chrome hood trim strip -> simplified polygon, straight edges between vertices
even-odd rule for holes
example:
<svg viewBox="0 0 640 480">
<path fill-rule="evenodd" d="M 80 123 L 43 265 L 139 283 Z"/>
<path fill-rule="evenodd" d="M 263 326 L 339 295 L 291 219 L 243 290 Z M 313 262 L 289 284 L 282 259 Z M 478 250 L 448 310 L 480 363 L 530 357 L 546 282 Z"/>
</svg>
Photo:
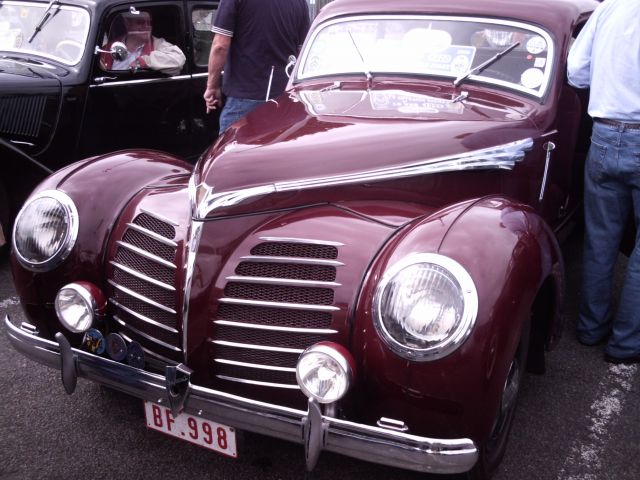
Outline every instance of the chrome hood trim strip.
<svg viewBox="0 0 640 480">
<path fill-rule="evenodd" d="M 191 206 L 196 219 L 204 219 L 210 213 L 218 209 L 238 205 L 252 198 L 279 192 L 296 191 L 318 188 L 388 180 L 438 173 L 469 170 L 484 170 L 488 169 L 511 170 L 524 159 L 525 153 L 533 148 L 533 138 L 524 139 L 501 145 L 459 154 L 422 160 L 406 165 L 362 171 L 350 174 L 311 178 L 280 182 L 233 191 L 215 193 L 210 185 L 202 184 L 198 185 L 190 184 L 194 191 L 190 196 L 196 203 Z"/>
</svg>

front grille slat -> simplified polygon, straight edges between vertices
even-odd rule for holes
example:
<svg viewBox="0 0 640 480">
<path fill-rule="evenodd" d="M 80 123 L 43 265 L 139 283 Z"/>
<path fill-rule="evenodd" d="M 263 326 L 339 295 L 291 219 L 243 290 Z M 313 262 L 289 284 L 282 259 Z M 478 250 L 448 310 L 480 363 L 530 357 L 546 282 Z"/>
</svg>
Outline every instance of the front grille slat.
<svg viewBox="0 0 640 480">
<path fill-rule="evenodd" d="M 326 340 L 339 332 L 331 327 L 333 313 L 341 310 L 334 303 L 334 291 L 342 286 L 336 281 L 336 268 L 343 265 L 338 259 L 338 245 L 328 242 L 324 244 L 315 240 L 264 238 L 251 249 L 251 255 L 239 258 L 233 275 L 227 277 L 223 297 L 218 300 L 219 306 L 213 321 L 214 358 L 212 363 L 213 375 L 221 380 L 252 385 L 289 389 L 297 389 L 295 369 L 299 354 L 315 343 Z"/>
<path fill-rule="evenodd" d="M 114 317 L 116 330 L 130 341 L 138 341 L 146 352 L 157 362 L 172 364 L 182 360 L 181 334 L 178 328 L 176 277 L 177 245 L 174 225 L 154 217 L 151 212 L 143 212 L 136 216 L 128 225 L 121 239 L 116 241 L 116 253 L 110 263 L 113 267 L 111 277 L 106 280 L 113 288 L 109 301 L 116 311 Z"/>
<path fill-rule="evenodd" d="M 330 281 L 321 281 L 311 280 L 263 277 L 255 277 L 249 276 L 245 277 L 239 276 L 230 276 L 225 279 L 229 282 L 250 283 L 285 286 L 302 287 L 331 288 L 339 287 L 340 284 Z"/>
<path fill-rule="evenodd" d="M 221 359 L 222 358 L 217 358 L 213 361 L 227 365 L 231 365 L 248 368 L 252 368 L 260 370 L 276 371 L 280 372 L 284 372 L 295 373 L 296 369 L 291 367 L 283 367 L 264 365 L 259 364 L 247 363 L 237 361 Z"/>
<path fill-rule="evenodd" d="M 290 366 L 295 364 L 299 356 L 299 352 L 285 352 L 273 350 L 262 350 L 260 353 L 260 364 L 264 366 L 271 367 L 291 368 Z M 222 359 L 228 361 L 234 361 L 244 363 L 251 363 L 255 362 L 256 354 L 254 350 L 243 348 L 238 348 L 233 346 L 227 345 L 216 344 L 216 359 Z"/>
<path fill-rule="evenodd" d="M 333 334 L 338 332 L 333 329 L 320 329 L 292 327 L 274 326 L 237 322 L 232 322 L 224 320 L 215 320 L 213 324 L 227 326 L 242 329 L 253 329 L 271 332 L 282 332 L 308 334 Z"/>
<path fill-rule="evenodd" d="M 223 346 L 262 352 L 267 351 L 273 351 L 281 353 L 293 353 L 298 355 L 304 351 L 303 349 L 299 349 L 286 347 L 277 347 L 269 345 L 256 345 L 244 343 L 236 342 L 231 342 L 224 340 L 216 340 L 212 343 Z"/>
<path fill-rule="evenodd" d="M 333 305 L 333 290 L 328 288 L 291 287 L 279 285 L 258 285 L 246 283 L 234 282 L 228 282 L 224 292 L 226 297 L 250 300 L 265 301 L 274 301 L 279 303 L 294 304 L 329 305 Z"/>
<path fill-rule="evenodd" d="M 264 307 L 271 307 L 296 310 L 327 311 L 331 311 L 338 310 L 338 307 L 330 305 L 317 305 L 301 304 L 278 302 L 272 302 L 244 299 L 223 297 L 218 300 L 222 303 L 227 303 L 240 305 Z"/>
<path fill-rule="evenodd" d="M 129 295 L 151 306 L 159 309 L 171 314 L 176 314 L 177 312 L 171 308 L 165 306 L 130 289 L 119 284 L 112 280 L 108 280 L 111 285 L 125 294 Z"/>
<path fill-rule="evenodd" d="M 179 333 L 176 329 L 156 321 L 137 312 L 133 310 L 128 308 L 122 304 L 119 303 L 113 299 L 110 299 L 110 302 L 118 308 L 124 311 L 128 314 L 133 316 L 142 321 L 150 324 L 156 327 L 164 329 L 173 333 Z"/>
<path fill-rule="evenodd" d="M 117 316 L 114 316 L 114 319 L 123 327 L 136 335 L 140 336 L 148 340 L 158 344 L 165 348 L 178 352 L 181 350 L 174 346 L 139 330 L 129 325 Z"/>
<path fill-rule="evenodd" d="M 171 291 L 175 291 L 175 287 L 166 283 L 159 281 L 140 272 L 118 263 L 114 261 L 109 262 L 116 268 L 145 282 L 150 283 L 163 289 Z"/>
<path fill-rule="evenodd" d="M 149 252 L 143 249 L 129 243 L 122 241 L 118 241 L 117 243 L 119 247 L 125 248 L 142 257 L 148 260 L 150 260 L 164 266 L 171 268 L 176 268 L 175 264 Z"/>
</svg>

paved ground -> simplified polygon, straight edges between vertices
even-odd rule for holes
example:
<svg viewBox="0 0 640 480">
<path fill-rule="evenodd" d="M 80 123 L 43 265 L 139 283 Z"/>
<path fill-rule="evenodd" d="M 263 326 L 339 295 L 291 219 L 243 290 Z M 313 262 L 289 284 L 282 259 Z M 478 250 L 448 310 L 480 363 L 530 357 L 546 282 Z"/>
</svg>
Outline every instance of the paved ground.
<svg viewBox="0 0 640 480">
<path fill-rule="evenodd" d="M 156 479 L 311 479 L 318 480 L 357 479 L 391 479 L 414 480 L 433 477 L 374 465 L 323 452 L 318 466 L 312 474 L 305 473 L 302 447 L 256 435 L 242 434 L 239 438 L 239 459 L 233 460 L 146 429 L 141 402 L 81 380 L 74 396 L 65 395 L 57 372 L 38 365 L 15 352 L 9 345 L 4 332 L 0 332 L 0 406 L 0 480 L 35 479 L 125 478 Z M 499 480 L 637 480 L 640 476 L 640 373 L 638 367 L 611 366 L 602 361 L 602 347 L 582 347 L 574 339 L 578 290 L 580 242 L 578 237 L 567 248 L 568 294 L 564 335 L 557 349 L 548 355 L 548 373 L 542 376 L 527 375 L 506 456 L 495 478 Z M 22 315 L 6 262 L 0 259 L 0 316 L 7 314 L 18 320 Z"/>
</svg>

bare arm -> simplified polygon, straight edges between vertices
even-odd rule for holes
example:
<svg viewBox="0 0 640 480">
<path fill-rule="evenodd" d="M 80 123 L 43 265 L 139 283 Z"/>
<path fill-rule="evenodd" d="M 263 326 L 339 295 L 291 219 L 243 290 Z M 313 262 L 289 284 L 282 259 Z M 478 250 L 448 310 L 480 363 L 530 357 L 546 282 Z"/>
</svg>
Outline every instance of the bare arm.
<svg viewBox="0 0 640 480">
<path fill-rule="evenodd" d="M 203 95 L 207 109 L 207 113 L 222 106 L 221 79 L 222 71 L 226 62 L 231 43 L 232 37 L 216 33 L 214 37 L 210 53 L 208 65 L 208 75 L 207 86 L 204 95 Z"/>
</svg>

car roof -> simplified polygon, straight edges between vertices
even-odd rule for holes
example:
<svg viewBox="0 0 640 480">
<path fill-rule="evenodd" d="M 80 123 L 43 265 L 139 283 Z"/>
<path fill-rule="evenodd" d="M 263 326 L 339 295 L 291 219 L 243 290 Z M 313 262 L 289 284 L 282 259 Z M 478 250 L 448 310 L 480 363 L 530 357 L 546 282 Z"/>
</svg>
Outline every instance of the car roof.
<svg viewBox="0 0 640 480">
<path fill-rule="evenodd" d="M 487 17 L 521 21 L 539 25 L 553 32 L 565 32 L 573 27 L 577 19 L 586 18 L 600 3 L 594 0 L 453 0 L 334 0 L 322 9 L 316 20 L 320 22 L 343 15 L 366 14 L 383 14 L 387 13 L 404 14 L 442 14 Z"/>
</svg>

